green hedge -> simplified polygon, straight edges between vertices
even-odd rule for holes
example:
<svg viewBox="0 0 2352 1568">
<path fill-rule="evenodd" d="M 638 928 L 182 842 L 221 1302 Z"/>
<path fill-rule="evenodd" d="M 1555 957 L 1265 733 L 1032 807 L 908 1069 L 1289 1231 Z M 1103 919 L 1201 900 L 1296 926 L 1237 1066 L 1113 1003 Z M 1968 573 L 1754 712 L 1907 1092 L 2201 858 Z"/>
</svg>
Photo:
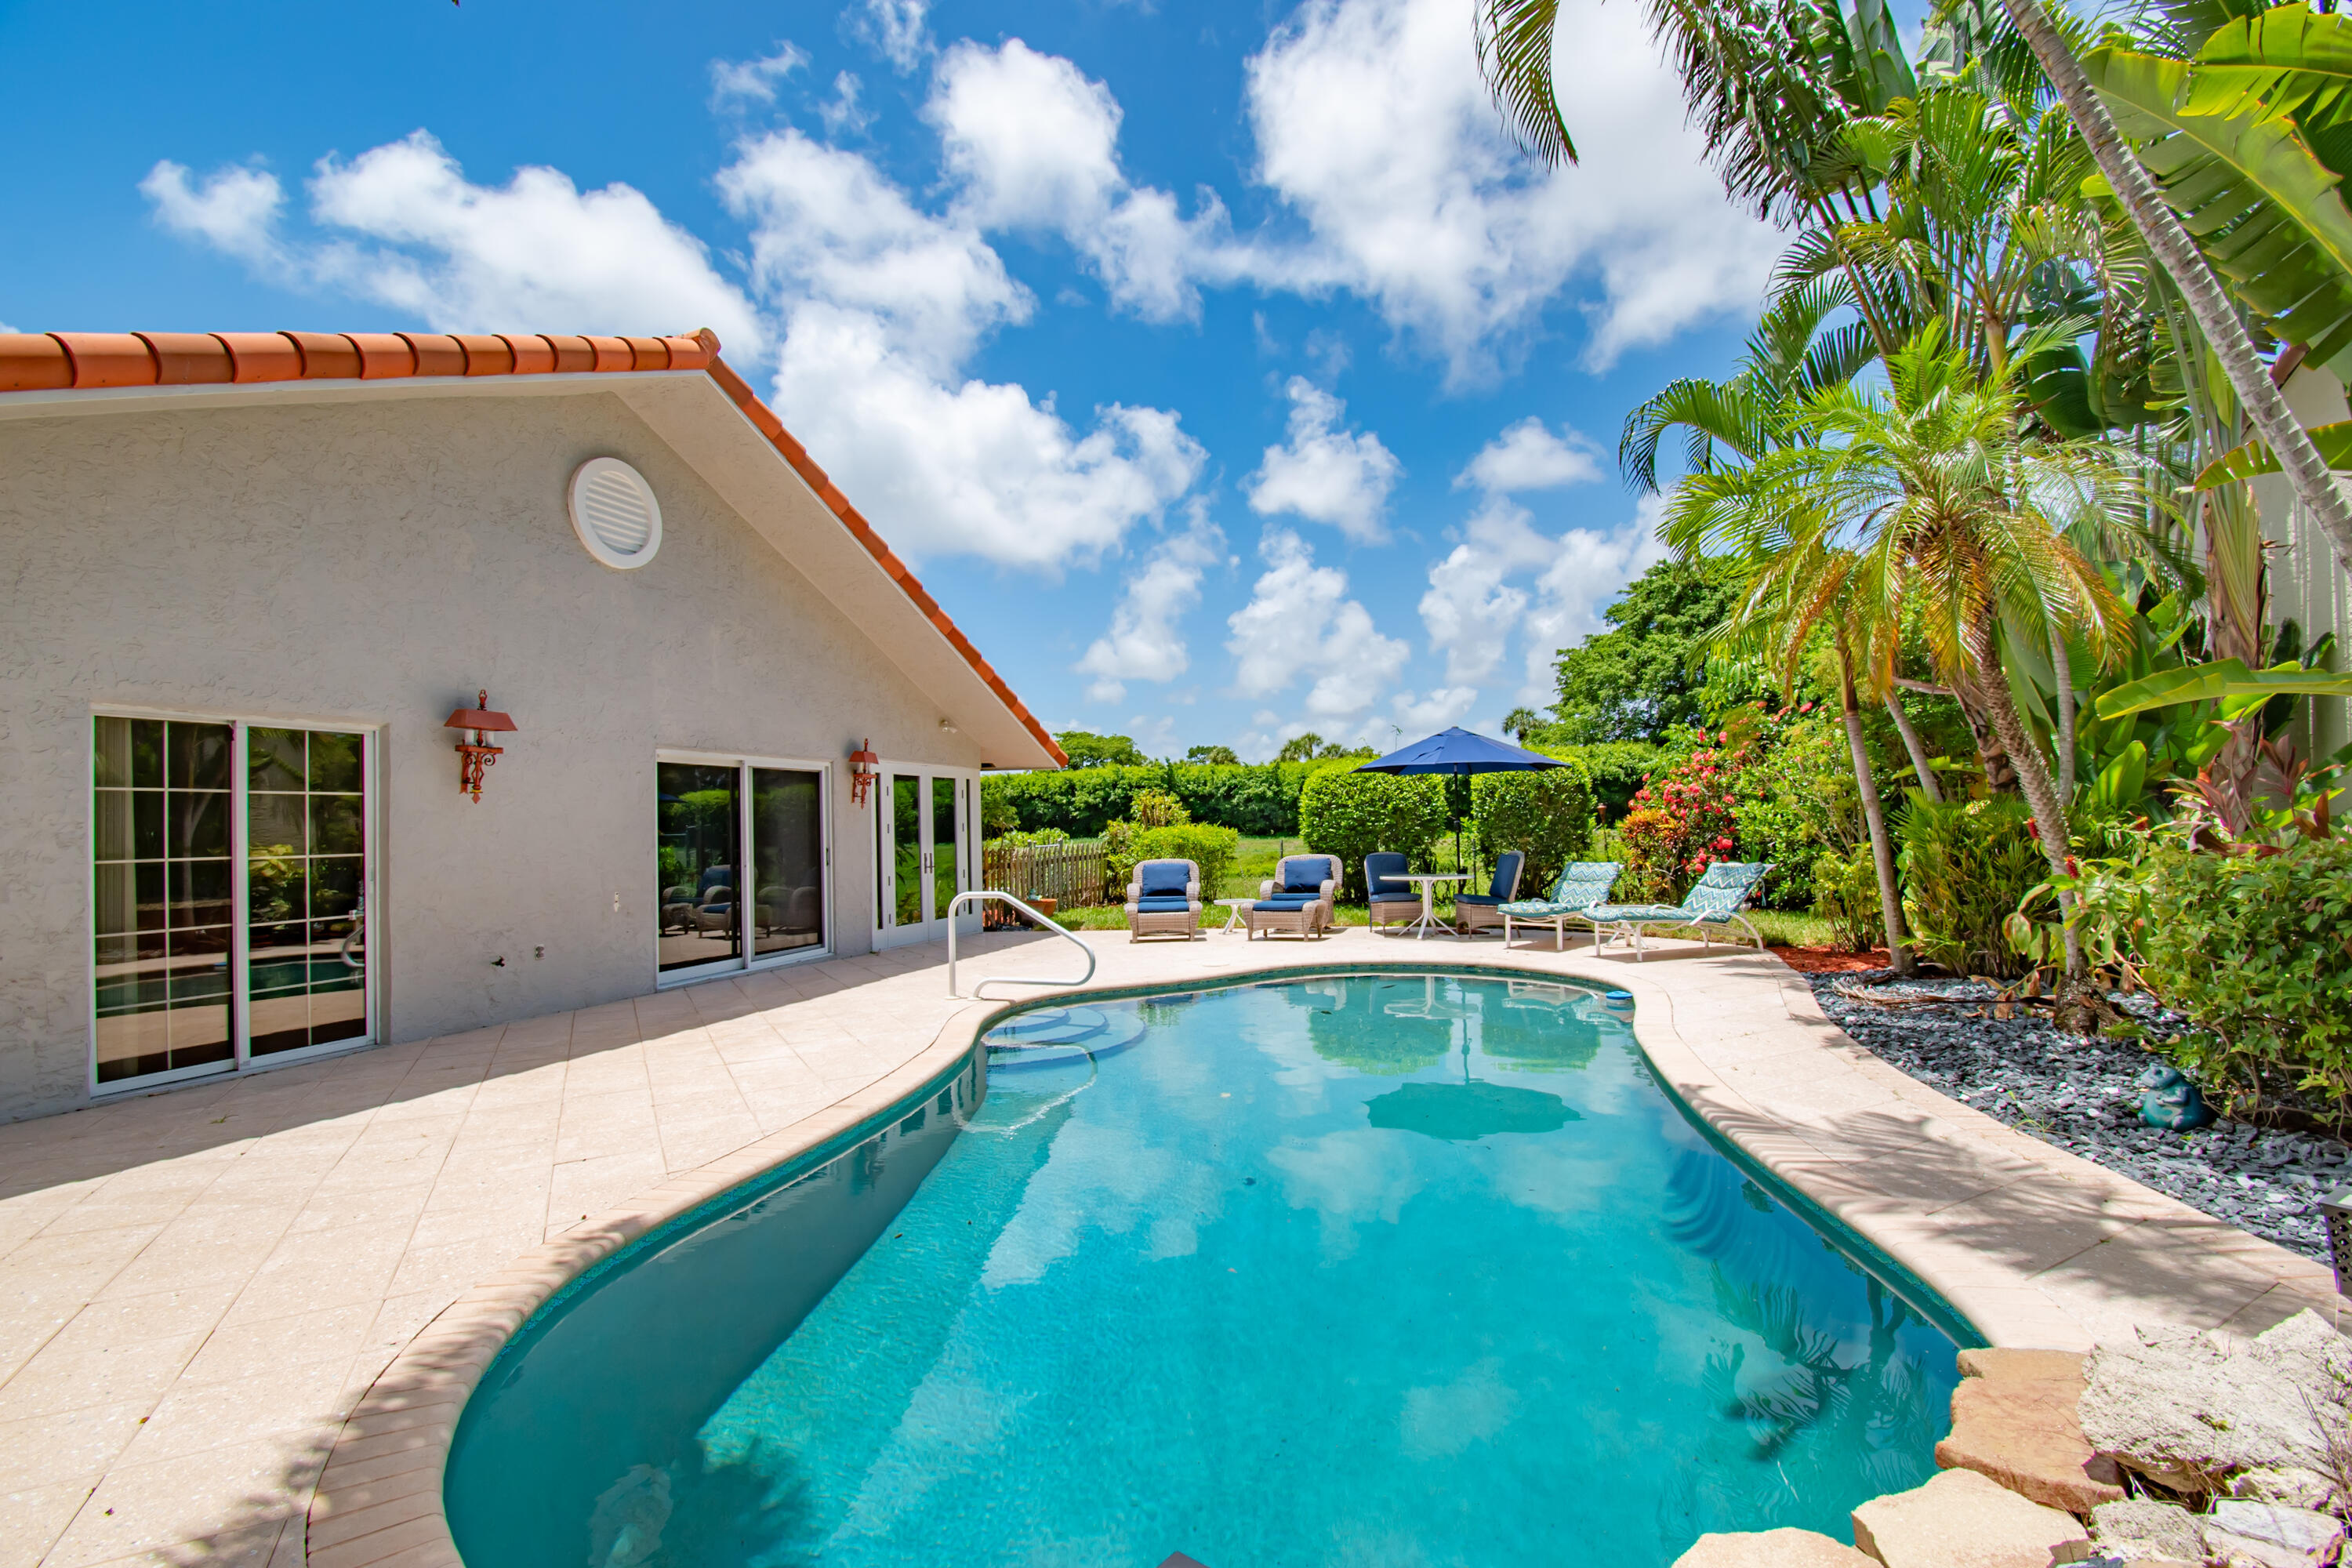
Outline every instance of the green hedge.
<svg viewBox="0 0 2352 1568">
<path fill-rule="evenodd" d="M 1181 800 L 1194 821 L 1225 826 L 1249 837 L 1296 837 L 1299 834 L 1298 796 L 1313 765 L 1301 763 L 1223 765 L 1163 763 L 1139 767 L 1102 767 L 986 776 L 982 781 L 983 821 L 1028 831 L 1055 827 L 1078 837 L 1099 837 L 1109 822 L 1128 817 L 1131 798 L 1140 790 L 1164 790 Z"/>
<path fill-rule="evenodd" d="M 1216 899 L 1237 855 L 1239 834 L 1228 827 L 1196 823 L 1137 830 L 1125 827 L 1106 841 L 1106 886 L 1110 902 L 1122 902 L 1136 864 L 1153 859 L 1183 859 L 1194 862 L 1201 870 L 1201 900 L 1204 904 Z"/>
<path fill-rule="evenodd" d="M 2196 1031 L 2170 1049 L 2177 1061 L 2211 1089 L 2241 1103 L 2288 1088 L 2341 1105 L 2352 1098 L 2352 837 L 2327 840 L 2301 842 L 2273 855 L 2228 855 L 2165 848 L 2152 852 L 2137 875 L 2144 917 L 2136 935 L 2146 977 L 2166 1003 L 2188 1017 Z"/>
<path fill-rule="evenodd" d="M 1319 770 L 1305 783 L 1298 805 L 1298 832 L 1310 850 L 1337 856 L 1342 863 L 1341 899 L 1357 902 L 1364 900 L 1363 858 L 1378 850 L 1402 851 L 1416 868 L 1427 868 L 1433 844 L 1450 824 L 1441 777 L 1433 774 L 1403 775 L 1357 772 L 1350 763 Z"/>
<path fill-rule="evenodd" d="M 1594 790 L 1583 763 L 1571 757 L 1565 767 L 1538 772 L 1489 773 L 1474 777 L 1475 837 L 1481 856 L 1490 867 L 1498 852 L 1517 849 L 1528 857 L 1519 881 L 1520 898 L 1546 898 L 1568 862 L 1583 858 L 1591 839 L 1594 823 Z"/>
</svg>

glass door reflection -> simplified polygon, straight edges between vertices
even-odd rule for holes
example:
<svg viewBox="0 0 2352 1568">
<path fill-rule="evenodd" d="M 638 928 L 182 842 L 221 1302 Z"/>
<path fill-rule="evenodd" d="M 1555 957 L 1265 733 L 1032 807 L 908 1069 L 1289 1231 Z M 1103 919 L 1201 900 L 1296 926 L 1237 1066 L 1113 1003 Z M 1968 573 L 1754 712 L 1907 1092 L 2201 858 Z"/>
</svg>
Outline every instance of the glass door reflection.
<svg viewBox="0 0 2352 1568">
<path fill-rule="evenodd" d="M 741 958 L 741 901 L 738 896 L 740 823 L 740 767 L 662 762 L 657 764 L 658 973 L 667 973 Z"/>
<path fill-rule="evenodd" d="M 815 771 L 751 768 L 751 864 L 754 868 L 752 926 L 755 956 L 820 947 L 824 944 L 823 774 Z"/>
<path fill-rule="evenodd" d="M 235 922 L 230 833 L 233 802 L 234 727 L 228 724 L 99 716 L 94 721 L 93 822 L 95 1079 L 101 1085 L 234 1060 L 236 1036 L 231 965 Z"/>
<path fill-rule="evenodd" d="M 249 1055 L 261 1056 L 365 1037 L 370 1034 L 365 940 L 362 919 L 367 880 L 362 736 L 356 733 L 253 726 L 247 742 L 247 891 Z"/>
</svg>

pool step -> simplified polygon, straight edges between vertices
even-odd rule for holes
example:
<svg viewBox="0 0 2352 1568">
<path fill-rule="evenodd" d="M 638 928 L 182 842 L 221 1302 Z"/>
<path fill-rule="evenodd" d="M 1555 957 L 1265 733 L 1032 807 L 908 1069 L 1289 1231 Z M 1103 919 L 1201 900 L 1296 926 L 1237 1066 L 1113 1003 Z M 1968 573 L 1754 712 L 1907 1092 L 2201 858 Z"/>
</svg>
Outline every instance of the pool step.
<svg viewBox="0 0 2352 1568">
<path fill-rule="evenodd" d="M 990 1031 L 982 1041 L 992 1052 L 992 1068 L 1000 1071 L 1106 1056 L 1135 1043 L 1146 1027 L 1138 1011 L 1130 1008 L 1105 1009 L 1078 1005 L 1064 1007 L 1043 1007 L 1025 1012 Z"/>
</svg>

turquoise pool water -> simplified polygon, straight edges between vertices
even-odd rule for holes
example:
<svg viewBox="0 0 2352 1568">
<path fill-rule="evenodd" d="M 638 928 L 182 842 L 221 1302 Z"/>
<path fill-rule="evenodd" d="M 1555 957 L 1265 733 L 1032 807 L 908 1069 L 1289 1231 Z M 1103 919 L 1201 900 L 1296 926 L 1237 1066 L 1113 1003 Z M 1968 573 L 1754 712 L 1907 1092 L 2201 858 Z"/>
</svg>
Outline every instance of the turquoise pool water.
<svg viewBox="0 0 2352 1568">
<path fill-rule="evenodd" d="M 1622 1010 L 1581 988 L 1507 979 L 1376 975 L 1324 977 L 1017 1015 L 980 1064 L 938 1084 L 895 1122 L 769 1190 L 740 1194 L 583 1281 L 525 1328 L 467 1408 L 446 1477 L 451 1524 L 469 1568 L 726 1568 L 926 1563 L 1155 1564 L 1180 1550 L 1211 1567 L 1669 1563 L 1702 1531 L 1799 1524 L 1845 1538 L 1853 1504 L 1927 1479 L 1955 1380 L 1953 1340 L 1717 1152 L 1654 1083 Z"/>
</svg>

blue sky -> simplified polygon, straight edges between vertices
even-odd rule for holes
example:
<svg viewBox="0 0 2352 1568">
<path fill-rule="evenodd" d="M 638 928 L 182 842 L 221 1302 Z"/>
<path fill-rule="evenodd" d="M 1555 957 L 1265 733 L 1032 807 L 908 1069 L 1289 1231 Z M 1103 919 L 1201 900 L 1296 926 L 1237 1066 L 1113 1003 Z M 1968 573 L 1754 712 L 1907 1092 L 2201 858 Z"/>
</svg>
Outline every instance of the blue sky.
<svg viewBox="0 0 2352 1568">
<path fill-rule="evenodd" d="M 231 7 L 0 5 L 0 53 L 13 67 L 5 191 L 19 223 L 0 252 L 0 320 L 21 331 L 308 329 L 656 332 L 714 327 L 741 368 L 1049 725 L 1131 732 L 1156 754 L 1215 742 L 1260 757 L 1300 730 L 1382 744 L 1546 699 L 1550 650 L 1596 627 L 1599 609 L 1655 551 L 1612 462 L 1623 411 L 1672 376 L 1726 370 L 1778 252 L 1778 237 L 1723 203 L 1631 1 L 1569 0 L 1560 60 L 1582 164 L 1546 174 L 1513 153 L 1475 81 L 1465 0 L 1309 0 L 1306 5 L 1042 0 L 1020 7 L 893 0 L 758 6 L 411 1 L 362 7 L 261 3 Z"/>
</svg>

